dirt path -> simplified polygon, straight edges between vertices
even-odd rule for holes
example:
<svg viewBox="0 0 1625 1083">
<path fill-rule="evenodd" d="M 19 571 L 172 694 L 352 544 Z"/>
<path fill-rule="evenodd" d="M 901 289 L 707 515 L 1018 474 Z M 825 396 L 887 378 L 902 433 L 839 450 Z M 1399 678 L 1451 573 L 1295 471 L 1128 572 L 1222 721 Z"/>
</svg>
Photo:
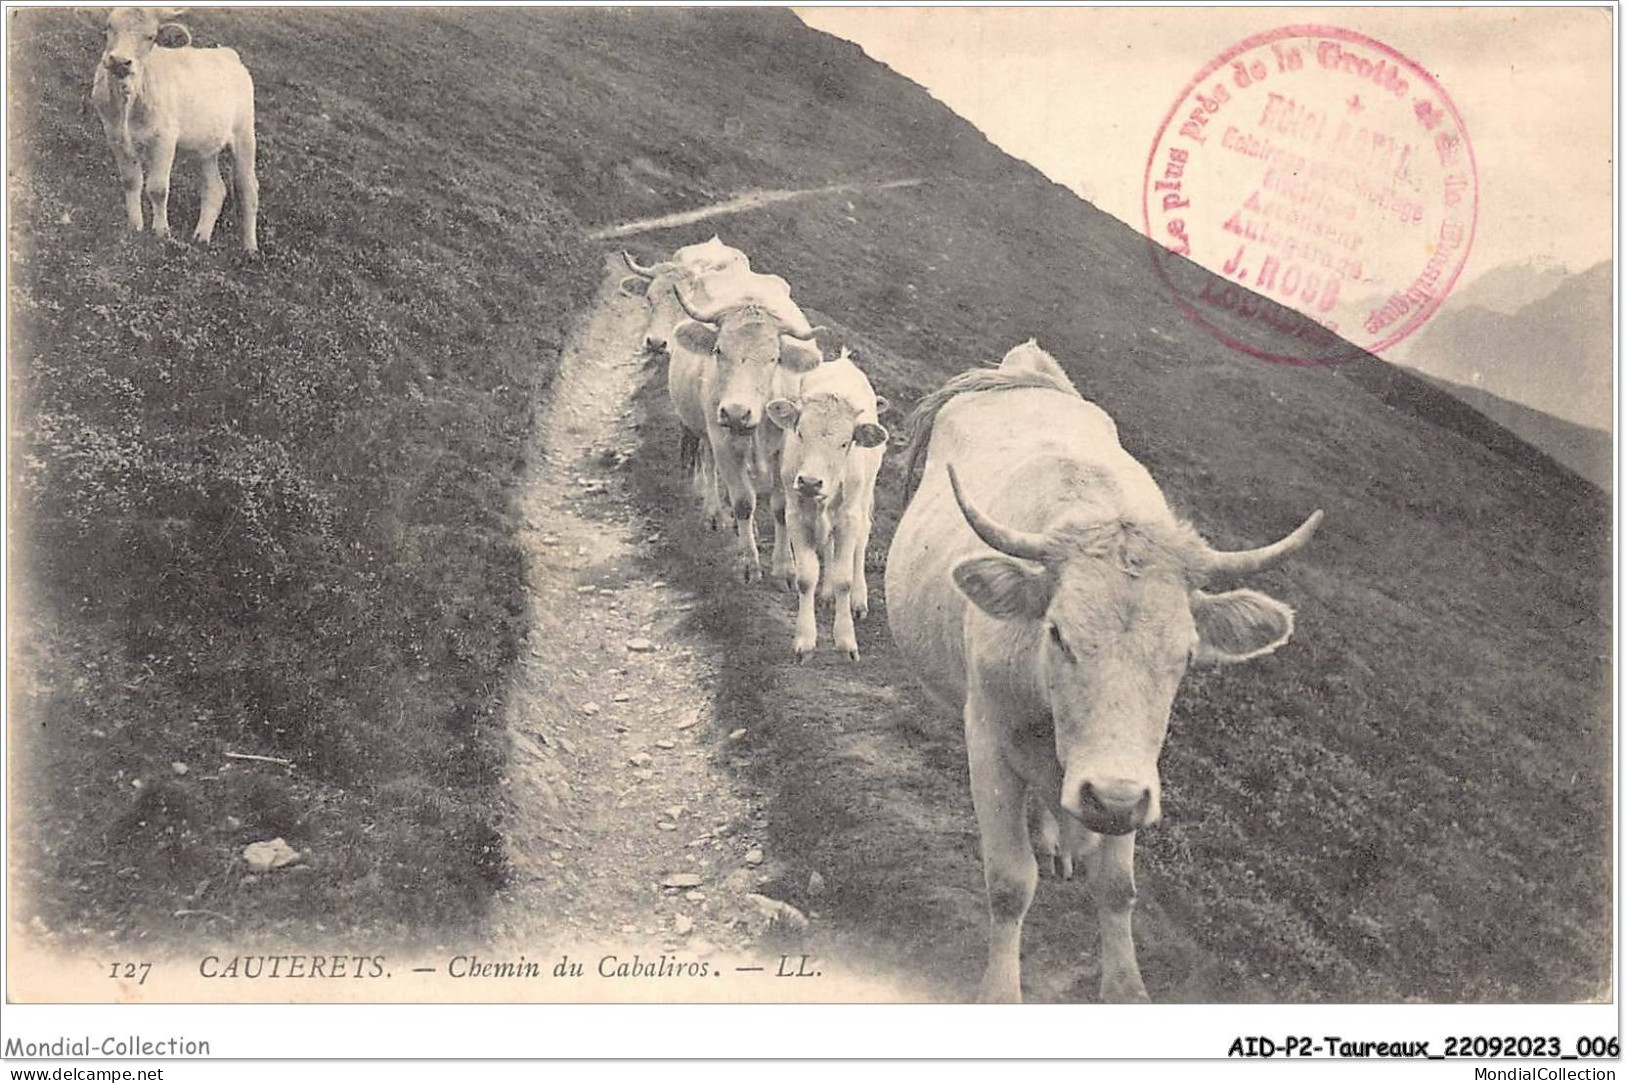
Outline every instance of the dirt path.
<svg viewBox="0 0 1625 1083">
<path fill-rule="evenodd" d="M 769 980 L 782 952 L 813 952 L 818 935 L 774 920 L 751 895 L 775 874 L 774 856 L 764 835 L 760 796 L 746 790 L 727 762 L 748 755 L 743 731 L 723 733 L 711 714 L 715 668 L 706 643 L 683 643 L 679 630 L 694 602 L 685 592 L 657 578 L 640 555 L 658 535 L 659 525 L 645 520 L 627 491 L 623 463 L 637 451 L 639 421 L 630 400 L 650 370 L 633 346 L 642 327 L 643 304 L 618 292 L 612 266 L 594 305 L 568 344 L 549 397 L 540 407 L 531 472 L 522 500 L 534 623 L 507 703 L 510 738 L 505 843 L 513 876 L 498 902 L 490 930 L 491 949 L 538 960 L 566 953 L 589 966 L 580 999 L 829 999 L 835 988 L 826 981 Z M 654 989 L 622 982 L 593 987 L 591 972 L 604 954 L 706 961 L 733 981 L 668 983 Z M 869 986 L 864 998 L 900 996 Z M 768 972 L 734 970 L 754 963 Z"/>
<path fill-rule="evenodd" d="M 800 190 L 767 190 L 747 193 L 733 199 L 698 209 L 624 223 L 589 233 L 589 239 L 598 240 L 614 239 L 659 229 L 664 229 L 749 210 L 776 203 L 823 196 L 911 187 L 921 183 L 920 179 L 901 179 L 880 183 L 852 183 Z"/>
</svg>

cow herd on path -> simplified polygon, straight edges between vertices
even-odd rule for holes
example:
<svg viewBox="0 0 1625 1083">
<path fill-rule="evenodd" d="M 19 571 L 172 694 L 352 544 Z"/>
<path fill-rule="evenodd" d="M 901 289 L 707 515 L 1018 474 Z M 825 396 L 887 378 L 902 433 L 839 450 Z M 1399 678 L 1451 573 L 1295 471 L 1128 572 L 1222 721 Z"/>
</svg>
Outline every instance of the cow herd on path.
<svg viewBox="0 0 1625 1083">
<path fill-rule="evenodd" d="M 1264 570 L 1306 545 L 1322 520 L 1321 511 L 1272 545 L 1244 551 L 1217 551 L 1172 513 L 1150 473 L 1121 447 L 1113 419 L 1081 396 L 1058 361 L 1031 340 L 1011 349 L 997 366 L 964 372 L 919 402 L 907 422 L 911 474 L 921 478 L 896 529 L 886 560 L 886 610 L 894 641 L 936 703 L 964 719 L 974 804 L 980 828 L 990 922 L 983 1000 L 1018 1001 L 1021 925 L 1036 888 L 1039 856 L 1066 879 L 1081 868 L 1096 902 L 1102 941 L 1102 999 L 1147 1000 L 1132 938 L 1134 834 L 1160 818 L 1160 755 L 1174 698 L 1188 665 L 1242 662 L 1275 651 L 1292 636 L 1293 610 L 1249 588 L 1210 593 L 1206 586 Z M 889 437 L 878 416 L 887 408 L 853 358 L 801 312 L 785 279 L 753 271 L 748 256 L 714 236 L 651 265 L 627 255 L 622 290 L 647 300 L 643 348 L 667 357 L 668 386 L 700 512 L 715 527 L 732 517 L 741 578 L 761 578 L 754 510 L 765 495 L 774 515 L 771 580 L 799 593 L 793 648 L 799 662 L 817 647 L 816 600 L 832 603 L 835 649 L 858 661 L 855 624 L 870 608 L 864 569 L 879 468 Z"/>
<path fill-rule="evenodd" d="M 997 366 L 964 372 L 921 400 L 907 420 L 910 472 L 920 478 L 890 544 L 884 580 L 892 638 L 937 705 L 963 717 L 975 809 L 980 829 L 990 925 L 983 1000 L 1019 1001 L 1021 925 L 1036 888 L 1039 859 L 1064 878 L 1083 871 L 1099 916 L 1103 1001 L 1147 1000 L 1131 933 L 1134 832 L 1157 822 L 1162 810 L 1158 762 L 1174 697 L 1189 665 L 1238 663 L 1275 651 L 1293 634 L 1293 610 L 1251 589 L 1207 590 L 1274 565 L 1308 543 L 1323 516 L 1318 510 L 1284 538 L 1258 549 L 1218 552 L 1172 512 L 1148 471 L 1119 445 L 1114 420 L 1081 396 L 1058 361 L 1030 340 L 1009 350 Z M 871 608 L 865 569 L 879 470 L 890 436 L 879 420 L 888 407 L 852 356 L 801 312 L 785 279 L 753 270 L 747 255 L 713 237 L 650 265 L 631 258 L 621 288 L 648 303 L 643 347 L 666 356 L 671 405 L 683 429 L 681 453 L 700 513 L 714 529 L 732 523 L 738 574 L 748 583 L 762 578 L 755 517 L 761 497 L 768 499 L 774 534 L 768 577 L 799 596 L 792 651 L 802 661 L 817 649 L 817 601 L 832 605 L 835 649 L 857 662 L 856 624 Z M 156 233 L 166 236 L 169 175 L 177 149 L 197 155 L 203 168 L 203 197 L 193 240 L 208 243 L 226 195 L 217 156 L 232 151 L 245 250 L 257 249 L 253 82 L 233 49 L 194 49 L 173 8 L 117 8 L 108 16 L 90 98 L 118 166 L 129 228 L 144 229 L 143 186 Z"/>
</svg>

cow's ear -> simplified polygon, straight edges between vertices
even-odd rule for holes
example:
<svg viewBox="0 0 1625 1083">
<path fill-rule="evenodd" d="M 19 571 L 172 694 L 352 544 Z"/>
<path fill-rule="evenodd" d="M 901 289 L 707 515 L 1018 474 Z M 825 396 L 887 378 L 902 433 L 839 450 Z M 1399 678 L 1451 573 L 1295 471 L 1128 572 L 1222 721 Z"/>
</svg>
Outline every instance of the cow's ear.
<svg viewBox="0 0 1625 1083">
<path fill-rule="evenodd" d="M 890 408 L 889 401 L 883 396 L 876 395 L 876 411 L 877 417 L 885 414 Z"/>
<path fill-rule="evenodd" d="M 168 22 L 161 25 L 157 31 L 155 41 L 158 46 L 170 49 L 178 49 L 185 48 L 191 45 L 192 39 L 190 32 L 184 25 L 176 22 Z"/>
<path fill-rule="evenodd" d="M 621 292 L 631 296 L 646 296 L 649 284 L 649 280 L 635 274 L 621 279 L 619 286 Z"/>
<path fill-rule="evenodd" d="M 1294 616 L 1290 607 L 1260 592 L 1245 589 L 1218 594 L 1208 594 L 1199 590 L 1190 591 L 1191 609 L 1199 639 L 1192 659 L 1197 663 L 1218 665 L 1244 661 L 1272 652 L 1287 642 L 1293 632 Z"/>
<path fill-rule="evenodd" d="M 779 428 L 788 431 L 793 429 L 797 422 L 801 411 L 800 404 L 792 400 L 781 398 L 770 401 L 766 406 L 766 412 L 769 419 Z"/>
<path fill-rule="evenodd" d="M 861 423 L 854 428 L 854 441 L 859 447 L 872 448 L 884 445 L 889 438 L 887 430 L 881 425 L 874 423 Z"/>
<path fill-rule="evenodd" d="M 960 590 L 983 611 L 998 619 L 1040 619 L 1048 608 L 1051 592 L 1047 573 L 1033 570 L 1003 555 L 965 559 L 953 568 L 953 577 Z"/>
<path fill-rule="evenodd" d="M 692 353 L 703 355 L 710 355 L 715 349 L 717 337 L 717 330 L 695 320 L 685 320 L 674 329 L 673 336 L 680 346 Z"/>
<path fill-rule="evenodd" d="M 816 369 L 822 361 L 823 356 L 818 346 L 786 335 L 780 335 L 780 364 L 792 373 L 805 373 Z"/>
</svg>

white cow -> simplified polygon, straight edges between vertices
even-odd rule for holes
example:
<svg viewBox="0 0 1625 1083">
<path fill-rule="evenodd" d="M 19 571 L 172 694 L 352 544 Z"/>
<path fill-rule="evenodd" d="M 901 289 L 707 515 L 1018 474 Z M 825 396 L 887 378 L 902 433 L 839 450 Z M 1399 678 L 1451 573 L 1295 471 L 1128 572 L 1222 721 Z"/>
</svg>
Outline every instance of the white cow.
<svg viewBox="0 0 1625 1083">
<path fill-rule="evenodd" d="M 673 331 L 673 369 L 683 369 L 681 395 L 703 417 L 707 439 L 726 500 L 733 510 L 741 575 L 746 583 L 761 577 L 754 518 L 758 495 L 770 494 L 774 519 L 773 576 L 777 582 L 787 582 L 792 568 L 784 522 L 784 493 L 778 477 L 784 435 L 776 425 L 762 425 L 768 401 L 797 398 L 802 375 L 818 366 L 824 357 L 815 329 L 791 299 L 789 285 L 781 277 L 736 270 L 704 277 L 705 299 L 677 290 L 679 301 L 689 317 Z"/>
<path fill-rule="evenodd" d="M 646 297 L 649 307 L 649 317 L 643 337 L 644 349 L 653 352 L 667 349 L 671 332 L 686 316 L 676 296 L 677 285 L 693 288 L 698 278 L 714 273 L 750 270 L 749 258 L 745 253 L 722 242 L 716 234 L 708 241 L 679 247 L 668 260 L 648 265 L 641 264 L 629 253 L 623 252 L 623 259 L 633 274 L 621 280 L 620 289 L 630 295 Z"/>
<path fill-rule="evenodd" d="M 642 338 L 644 350 L 653 357 L 666 352 L 668 393 L 683 430 L 680 447 L 680 462 L 689 475 L 711 529 L 717 529 L 724 510 L 722 488 L 706 433 L 706 418 L 698 393 L 700 369 L 706 360 L 680 348 L 670 349 L 670 331 L 687 317 L 675 292 L 680 285 L 703 305 L 710 302 L 704 281 L 708 276 L 750 272 L 747 254 L 728 246 L 715 235 L 707 241 L 678 248 L 670 259 L 653 265 L 641 265 L 628 253 L 622 252 L 627 266 L 633 273 L 620 281 L 621 291 L 646 298 L 650 311 Z"/>
<path fill-rule="evenodd" d="M 258 184 L 257 180 L 253 82 L 236 51 L 229 48 L 192 49 L 187 28 L 172 21 L 181 8 L 114 8 L 106 20 L 104 51 L 94 73 L 91 102 L 100 119 L 123 181 L 128 226 L 137 232 L 144 228 L 141 194 L 143 183 L 152 206 L 153 232 L 168 237 L 168 197 L 171 172 L 177 148 L 198 155 L 203 185 L 199 218 L 191 239 L 208 243 L 227 193 L 219 171 L 219 153 L 229 148 L 234 159 L 237 196 L 240 201 L 244 249 L 257 252 Z"/>
<path fill-rule="evenodd" d="M 1113 420 L 1079 395 L 1056 361 L 1032 343 L 1013 350 L 998 369 L 968 371 L 922 401 L 910 418 L 909 432 L 926 459 L 921 483 L 896 530 L 886 569 L 887 610 L 895 641 L 939 704 L 963 714 L 975 809 L 980 829 L 990 922 L 989 950 L 981 991 L 985 1000 L 1020 1000 L 1019 938 L 1038 875 L 1026 811 L 1029 800 L 1038 805 L 1044 856 L 1083 861 L 1101 930 L 1102 1000 L 1147 1000 L 1132 937 L 1134 832 L 1160 818 L 1159 759 L 1175 694 L 1189 664 L 1241 662 L 1286 644 L 1294 628 L 1291 608 L 1252 589 L 1207 594 L 1205 584 L 1262 570 L 1307 544 L 1323 515 L 1318 511 L 1284 539 L 1262 549 L 1219 553 L 1171 512 L 1151 475 L 1119 445 Z"/>
<path fill-rule="evenodd" d="M 794 649 L 799 662 L 816 648 L 815 590 L 824 571 L 822 598 L 833 601 L 835 644 L 855 662 L 859 657 L 853 621 L 868 614 L 865 556 L 872 524 L 876 479 L 889 435 L 877 421 L 886 404 L 843 348 L 836 360 L 822 364 L 802 378 L 799 399 L 777 398 L 767 404 L 768 419 L 785 432 L 780 480 L 786 496 L 786 526 L 794 564 L 799 603 Z"/>
</svg>

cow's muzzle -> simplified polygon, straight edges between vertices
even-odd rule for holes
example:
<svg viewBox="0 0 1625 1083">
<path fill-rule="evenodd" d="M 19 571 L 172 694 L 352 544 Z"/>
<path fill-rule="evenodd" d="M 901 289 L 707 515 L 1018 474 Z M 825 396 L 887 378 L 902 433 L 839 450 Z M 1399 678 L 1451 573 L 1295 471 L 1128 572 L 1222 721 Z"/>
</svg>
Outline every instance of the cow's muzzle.
<svg viewBox="0 0 1625 1083">
<path fill-rule="evenodd" d="M 125 78 L 133 74 L 133 60 L 109 55 L 105 58 L 104 63 L 110 74 L 116 77 Z"/>
<path fill-rule="evenodd" d="M 759 420 L 754 410 L 747 406 L 731 404 L 722 404 L 718 410 L 718 422 L 720 426 L 735 435 L 748 435 L 754 432 L 758 426 Z"/>
<path fill-rule="evenodd" d="M 1085 781 L 1077 793 L 1063 798 L 1063 808 L 1090 830 L 1105 835 L 1122 835 L 1130 833 L 1146 825 L 1151 807 L 1151 791 L 1149 787 L 1124 779 Z"/>
<path fill-rule="evenodd" d="M 824 495 L 825 484 L 822 478 L 799 475 L 795 476 L 794 485 L 799 495 L 810 498 L 818 498 Z"/>
</svg>

